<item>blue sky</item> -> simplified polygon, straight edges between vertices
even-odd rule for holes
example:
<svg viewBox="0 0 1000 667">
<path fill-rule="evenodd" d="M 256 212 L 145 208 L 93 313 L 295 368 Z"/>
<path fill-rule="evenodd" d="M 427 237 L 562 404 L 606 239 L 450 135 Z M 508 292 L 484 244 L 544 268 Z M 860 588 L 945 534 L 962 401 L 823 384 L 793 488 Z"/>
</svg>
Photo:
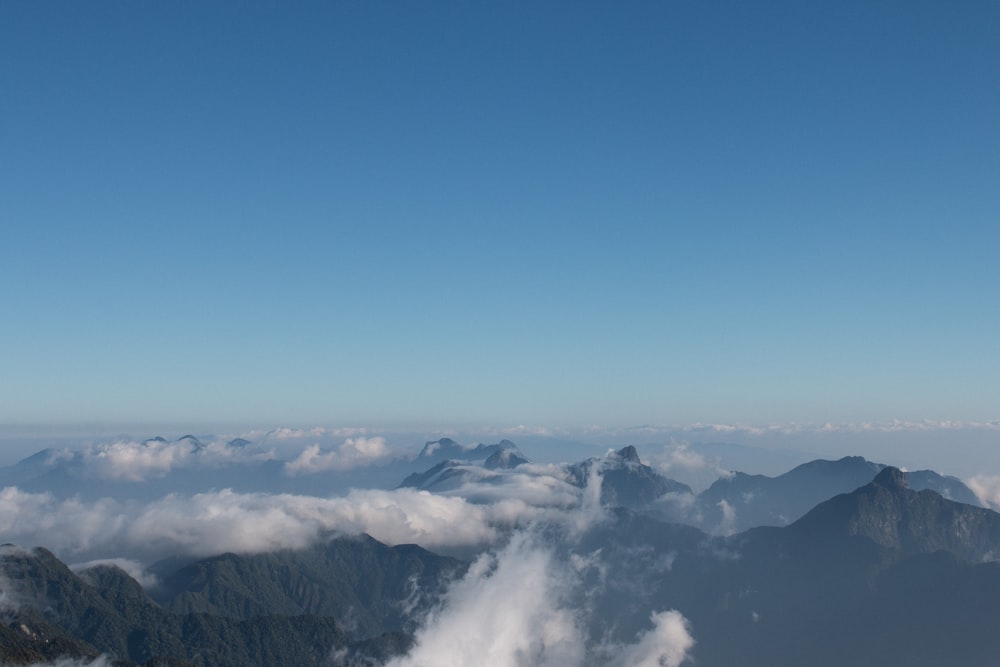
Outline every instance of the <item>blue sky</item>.
<svg viewBox="0 0 1000 667">
<path fill-rule="evenodd" d="M 1000 39 L 1000 5 L 992 2 L 652 2 L 648 3 L 98 2 L 8 1 L 0 6 L 0 413 L 0 424 L 116 423 L 233 424 L 607 424 L 997 419 L 1000 394 L 1000 223 Z"/>
</svg>

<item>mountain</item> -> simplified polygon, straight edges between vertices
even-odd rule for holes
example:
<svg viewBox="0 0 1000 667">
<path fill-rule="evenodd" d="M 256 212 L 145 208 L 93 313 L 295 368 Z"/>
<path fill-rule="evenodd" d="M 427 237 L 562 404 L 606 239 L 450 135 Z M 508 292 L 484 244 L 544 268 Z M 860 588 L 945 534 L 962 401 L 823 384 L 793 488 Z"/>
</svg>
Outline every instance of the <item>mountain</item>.
<svg viewBox="0 0 1000 667">
<path fill-rule="evenodd" d="M 638 508 L 648 506 L 667 494 L 691 496 L 692 492 L 688 486 L 659 474 L 641 461 L 635 447 L 627 446 L 602 458 L 593 458 L 563 467 L 565 482 L 580 489 L 585 488 L 592 473 L 599 472 L 601 476 L 601 500 L 604 505 Z M 510 473 L 517 474 L 517 467 L 529 462 L 512 442 L 504 441 L 494 446 L 476 448 L 465 452 L 492 452 L 481 463 L 464 460 L 444 460 L 421 473 L 414 473 L 405 478 L 399 486 L 441 492 L 456 491 L 474 484 L 500 485 Z M 447 443 L 445 451 L 452 451 Z"/>
<path fill-rule="evenodd" d="M 885 466 L 857 456 L 851 456 L 836 460 L 815 460 L 798 466 L 780 476 L 748 475 L 737 471 L 729 477 L 721 478 L 698 496 L 692 510 L 674 514 L 670 518 L 691 523 L 709 532 L 724 534 L 739 532 L 757 526 L 778 526 L 787 525 L 798 519 L 819 503 L 839 494 L 849 492 L 871 481 Z M 904 473 L 910 485 L 917 490 L 926 489 L 933 490 L 948 498 L 975 505 L 979 504 L 974 494 L 959 479 L 942 476 L 932 471 Z"/>
<path fill-rule="evenodd" d="M 346 492 L 351 488 L 392 488 L 402 477 L 426 467 L 427 459 L 398 458 L 338 469 L 323 469 L 312 472 L 289 468 L 290 461 L 277 458 L 272 450 L 242 438 L 206 444 L 190 434 L 173 441 L 159 436 L 140 442 L 111 442 L 76 450 L 44 449 L 11 466 L 0 467 L 0 488 L 14 486 L 25 492 L 49 493 L 58 498 L 78 497 L 87 501 L 110 497 L 120 501 L 133 500 L 149 501 L 171 494 L 193 494 L 228 488 L 236 492 L 249 493 L 259 492 L 325 496 Z M 481 447 L 482 460 L 500 448 L 501 444 Z M 476 447 L 469 450 L 479 456 Z"/>
<path fill-rule="evenodd" d="M 566 470 L 570 483 L 581 488 L 585 487 L 589 478 L 594 471 L 599 472 L 601 476 L 601 502 L 605 505 L 635 508 L 647 506 L 666 494 L 693 495 L 689 486 L 661 475 L 648 466 L 642 463 L 635 446 L 627 446 L 615 452 L 611 452 L 605 458 L 590 458 L 585 461 L 568 466 Z"/>
<path fill-rule="evenodd" d="M 555 525 L 534 537 L 545 542 L 536 563 L 556 578 L 579 575 L 582 583 L 561 602 L 583 613 L 593 666 L 614 662 L 608 648 L 633 643 L 649 628 L 653 611 L 678 610 L 695 640 L 690 663 L 705 667 L 755 666 L 780 667 L 902 667 L 949 664 L 992 667 L 1000 650 L 1000 514 L 910 487 L 904 472 L 885 466 L 867 483 L 822 502 L 786 527 L 759 527 L 729 536 L 713 536 L 691 526 L 664 522 L 648 514 L 618 506 L 609 509 L 575 537 Z M 132 665 L 161 659 L 165 664 L 309 666 L 352 662 L 375 664 L 408 648 L 415 620 L 439 601 L 447 582 L 467 571 L 467 564 L 438 556 L 413 545 L 392 547 L 364 538 L 334 538 L 310 548 L 255 555 L 226 554 L 190 562 L 166 561 L 155 568 L 162 584 L 148 592 L 116 567 L 98 566 L 75 574 L 46 550 L 0 549 L 0 598 L 9 610 L 0 634 L 0 658 L 11 664 L 26 664 L 62 654 L 89 658 L 103 651 Z M 625 448 L 606 461 L 590 460 L 637 483 L 647 474 L 635 451 Z M 48 652 L 46 641 L 63 649 L 61 654 Z M 472 570 L 492 567 L 484 558 Z"/>
<path fill-rule="evenodd" d="M 614 519 L 592 530 L 585 549 L 601 548 L 601 561 L 614 568 L 614 576 L 592 604 L 615 617 L 617 640 L 626 643 L 647 626 L 649 609 L 678 609 L 688 621 L 695 640 L 691 663 L 706 667 L 737 665 L 791 667 L 799 665 L 895 667 L 948 664 L 983 667 L 995 664 L 1000 648 L 1000 563 L 993 561 L 1000 552 L 1000 513 L 951 501 L 932 491 L 908 489 L 904 473 L 887 466 L 868 484 L 823 502 L 787 527 L 760 527 L 728 537 L 715 537 L 617 509 Z"/>
<path fill-rule="evenodd" d="M 467 462 L 482 462 L 496 453 L 506 451 L 513 451 L 519 456 L 523 456 L 515 443 L 505 439 L 496 444 L 487 445 L 480 443 L 473 447 L 466 447 L 449 438 L 443 438 L 436 441 L 427 442 L 418 455 L 417 460 L 422 461 L 432 460 L 437 461 L 451 460 Z"/>
<path fill-rule="evenodd" d="M 511 470 L 529 461 L 514 443 L 506 439 L 493 445 L 480 444 L 468 449 L 446 438 L 441 440 L 427 443 L 416 460 L 435 460 L 447 454 L 451 458 L 445 458 L 422 472 L 414 472 L 403 479 L 399 486 L 440 492 L 455 490 L 468 483 L 489 483 L 499 481 L 496 471 Z"/>
<path fill-rule="evenodd" d="M 489 470 L 504 469 L 513 469 L 522 464 L 529 463 L 529 460 L 520 454 L 516 448 L 505 448 L 494 452 L 487 457 L 482 466 Z"/>
<path fill-rule="evenodd" d="M 391 631 L 403 631 L 414 614 L 435 600 L 447 582 L 464 572 L 465 566 L 461 561 L 437 555 L 415 545 L 387 546 L 368 536 L 336 538 L 307 548 L 252 555 L 225 554 L 191 563 L 165 576 L 152 595 L 164 609 L 178 614 L 199 613 L 244 620 L 267 614 L 296 615 L 310 614 L 349 621 L 353 631 L 362 636 L 372 636 Z"/>
<path fill-rule="evenodd" d="M 940 494 L 947 499 L 971 505 L 982 506 L 981 502 L 972 490 L 959 479 L 951 476 L 944 476 L 930 470 L 922 470 L 918 471 L 908 471 L 904 473 L 909 487 L 915 490 L 930 490 Z"/>
<path fill-rule="evenodd" d="M 388 547 L 369 538 L 343 539 L 305 551 L 241 557 L 228 555 L 189 565 L 171 574 L 158 592 L 159 605 L 129 576 L 115 567 L 103 566 L 75 574 L 47 550 L 5 547 L 0 555 L 0 583 L 6 608 L 5 629 L 0 632 L 0 655 L 6 664 L 23 664 L 65 656 L 92 658 L 102 653 L 112 656 L 121 667 L 138 664 L 243 666 L 359 664 L 375 663 L 408 647 L 408 636 L 395 630 L 410 613 L 431 603 L 449 578 L 461 572 L 462 564 L 412 546 Z M 332 659 L 334 648 L 344 659 Z"/>
<path fill-rule="evenodd" d="M 1000 558 L 1000 515 L 991 510 L 949 500 L 930 490 L 915 491 L 909 488 L 906 476 L 897 468 L 885 466 L 872 482 L 850 493 L 837 496 L 819 505 L 789 528 L 796 533 L 830 539 L 864 537 L 876 544 L 895 560 L 921 554 L 946 552 L 966 562 L 980 563 Z"/>
</svg>

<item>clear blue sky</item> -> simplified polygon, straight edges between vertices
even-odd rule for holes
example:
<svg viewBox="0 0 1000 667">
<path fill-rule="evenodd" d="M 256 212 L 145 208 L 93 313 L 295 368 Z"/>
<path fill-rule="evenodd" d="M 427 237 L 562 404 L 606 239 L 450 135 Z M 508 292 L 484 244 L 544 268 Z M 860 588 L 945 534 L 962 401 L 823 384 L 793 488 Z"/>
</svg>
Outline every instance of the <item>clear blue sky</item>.
<svg viewBox="0 0 1000 667">
<path fill-rule="evenodd" d="M 453 2 L 62 2 L 5 0 L 0 15 L 0 423 L 486 423 L 607 424 L 915 419 L 996 420 L 1000 398 L 1000 2 Z"/>
</svg>

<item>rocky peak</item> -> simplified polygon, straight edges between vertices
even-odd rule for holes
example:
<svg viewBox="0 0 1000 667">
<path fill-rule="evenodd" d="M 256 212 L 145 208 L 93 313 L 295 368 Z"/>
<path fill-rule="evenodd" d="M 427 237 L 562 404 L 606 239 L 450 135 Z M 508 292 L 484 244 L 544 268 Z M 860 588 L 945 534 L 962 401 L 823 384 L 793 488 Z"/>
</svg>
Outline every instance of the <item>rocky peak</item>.
<svg viewBox="0 0 1000 667">
<path fill-rule="evenodd" d="M 904 489 L 908 488 L 908 484 L 905 475 L 900 469 L 891 466 L 887 466 L 875 477 L 872 483 L 876 485 L 891 489 L 896 489 L 900 488 Z"/>
<path fill-rule="evenodd" d="M 635 447 L 631 445 L 629 445 L 616 452 L 616 456 L 623 462 L 628 462 L 641 463 L 639 456 Z"/>
</svg>

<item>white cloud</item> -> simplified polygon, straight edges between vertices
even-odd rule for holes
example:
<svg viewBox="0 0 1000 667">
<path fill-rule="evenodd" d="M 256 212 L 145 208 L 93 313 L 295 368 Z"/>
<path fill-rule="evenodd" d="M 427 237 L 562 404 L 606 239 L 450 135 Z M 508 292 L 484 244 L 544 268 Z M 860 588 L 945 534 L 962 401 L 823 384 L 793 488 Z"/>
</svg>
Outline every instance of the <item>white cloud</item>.
<svg viewBox="0 0 1000 667">
<path fill-rule="evenodd" d="M 51 452 L 44 462 L 46 466 L 68 465 L 83 477 L 94 479 L 120 480 L 138 482 L 163 477 L 175 470 L 193 466 L 206 467 L 216 467 L 234 463 L 256 462 L 274 458 L 274 451 L 251 448 L 234 447 L 219 439 L 202 444 L 186 438 L 175 441 L 155 439 L 146 441 L 118 440 L 106 443 L 91 444 L 77 451 L 64 449 Z"/>
<path fill-rule="evenodd" d="M 435 489 L 436 493 L 464 498 L 476 503 L 491 503 L 506 499 L 516 499 L 536 507 L 571 507 L 580 502 L 581 490 L 566 481 L 567 474 L 563 466 L 552 464 L 532 464 L 528 463 L 511 470 L 490 470 L 477 466 L 458 466 L 464 474 L 460 481 L 450 488 Z"/>
<path fill-rule="evenodd" d="M 983 506 L 996 510 L 1000 510 L 1000 476 L 992 475 L 978 475 L 965 480 L 965 484 L 970 488 L 977 497 Z"/>
<path fill-rule="evenodd" d="M 454 585 L 445 597 L 443 606 L 430 615 L 416 636 L 416 645 L 407 656 L 390 661 L 386 667 L 433 667 L 479 665 L 483 667 L 562 666 L 581 664 L 584 656 L 584 643 L 578 619 L 564 598 L 568 584 L 561 578 L 566 575 L 555 565 L 552 553 L 538 546 L 527 533 L 519 533 L 500 553 L 483 555 L 473 563 L 465 577 Z"/>
<path fill-rule="evenodd" d="M 736 520 L 736 510 L 727 500 L 723 499 L 716 504 L 721 509 L 722 518 L 720 524 L 713 533 L 721 535 L 730 535 L 735 532 Z"/>
<path fill-rule="evenodd" d="M 601 664 L 677 667 L 686 657 L 693 642 L 683 616 L 674 610 L 651 615 L 653 628 L 641 634 L 633 646 L 607 645 L 587 633 L 595 614 L 602 613 L 596 601 L 607 580 L 608 565 L 598 552 L 579 554 L 571 548 L 583 531 L 604 517 L 599 508 L 599 466 L 595 466 L 580 504 L 571 510 L 547 511 L 536 521 L 518 530 L 501 550 L 478 557 L 464 577 L 453 584 L 438 607 L 427 616 L 415 637 L 415 645 L 407 655 L 390 661 L 385 667 L 457 667 L 474 664 L 484 667 L 577 667 L 592 663 L 595 655 L 606 657 Z M 553 524 L 560 529 L 569 551 L 550 542 Z M 662 566 L 670 569 L 672 558 Z"/>
<path fill-rule="evenodd" d="M 142 560 L 172 554 L 210 555 L 228 551 L 246 553 L 305 547 L 333 531 L 349 534 L 367 533 L 387 544 L 416 543 L 431 549 L 470 548 L 495 543 L 501 531 L 537 516 L 542 511 L 514 498 L 479 506 L 457 497 L 447 497 L 410 489 L 384 490 L 355 490 L 342 497 L 326 498 L 288 494 L 246 494 L 225 490 L 188 496 L 170 495 L 149 503 L 120 502 L 107 498 L 88 503 L 75 498 L 60 500 L 50 494 L 28 493 L 10 486 L 0 490 L 0 535 L 23 545 L 44 545 L 63 557 L 86 558 L 128 557 Z"/>
<path fill-rule="evenodd" d="M 343 443 L 335 448 L 323 450 L 319 444 L 310 445 L 293 460 L 286 463 L 284 467 L 286 474 L 293 475 L 312 474 L 334 470 L 340 471 L 374 463 L 385 459 L 392 454 L 383 437 L 362 438 L 346 438 Z"/>
<path fill-rule="evenodd" d="M 688 625 L 682 614 L 675 610 L 671 610 L 651 614 L 653 628 L 643 634 L 635 644 L 626 647 L 621 651 L 615 664 L 621 667 L 678 667 L 686 658 L 689 650 L 693 647 L 694 641 L 689 632 Z"/>
</svg>

